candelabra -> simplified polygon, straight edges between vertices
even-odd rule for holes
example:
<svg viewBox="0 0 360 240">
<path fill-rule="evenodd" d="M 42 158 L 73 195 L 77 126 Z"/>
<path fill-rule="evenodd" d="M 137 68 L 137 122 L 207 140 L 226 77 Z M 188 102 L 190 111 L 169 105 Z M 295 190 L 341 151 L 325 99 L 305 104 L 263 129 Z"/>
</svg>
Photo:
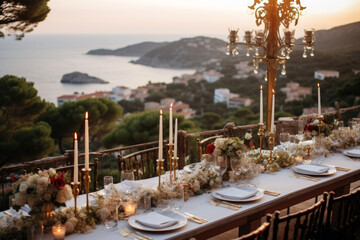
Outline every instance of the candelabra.
<svg viewBox="0 0 360 240">
<path fill-rule="evenodd" d="M 273 163 L 273 148 L 274 146 L 275 134 L 272 132 L 269 133 L 268 144 L 269 142 L 270 157 L 268 163 L 271 164 Z"/>
<path fill-rule="evenodd" d="M 290 58 L 290 54 L 294 45 L 300 45 L 304 46 L 303 58 L 307 58 L 307 50 L 311 49 L 310 56 L 314 56 L 314 44 L 315 40 L 314 33 L 314 29 L 304 29 L 305 35 L 303 39 L 303 43 L 296 43 L 294 36 L 295 31 L 288 28 L 293 20 L 296 26 L 301 12 L 306 8 L 301 5 L 301 0 L 283 0 L 278 3 L 277 0 L 254 0 L 254 4 L 248 8 L 255 12 L 256 23 L 258 27 L 264 22 L 264 30 L 255 30 L 255 38 L 252 30 L 245 30 L 244 42 L 239 42 L 238 30 L 229 29 L 229 34 L 226 54 L 234 56 L 239 54 L 238 50 L 240 45 L 248 46 L 246 55 L 250 57 L 250 52 L 255 46 L 255 53 L 253 59 L 254 73 L 258 72 L 259 63 L 266 63 L 267 67 L 267 73 L 266 77 L 267 85 L 267 106 L 266 129 L 270 129 L 272 102 L 272 89 L 275 89 L 275 84 L 278 66 L 282 64 L 282 69 L 281 74 L 286 75 L 286 60 Z M 284 32 L 284 38 L 280 37 L 279 29 L 282 24 L 285 27 Z M 263 49 L 262 53 L 259 48 Z"/>
<path fill-rule="evenodd" d="M 158 181 L 158 189 L 160 192 L 161 188 L 161 175 L 163 168 L 162 163 L 163 165 L 164 159 L 157 159 L 156 162 L 157 160 L 157 165 Z"/>
<path fill-rule="evenodd" d="M 174 181 L 178 180 L 177 179 L 176 172 L 177 167 L 178 169 L 178 159 L 180 158 L 176 157 L 173 157 L 173 163 L 174 177 Z"/>
<path fill-rule="evenodd" d="M 86 194 L 86 209 L 88 213 L 90 209 L 89 208 L 89 186 L 91 181 L 90 174 L 91 169 L 89 168 L 90 169 L 83 168 L 82 170 L 84 173 L 84 183 Z"/>
<path fill-rule="evenodd" d="M 79 193 L 79 187 L 80 183 L 78 182 L 71 182 L 71 184 L 73 188 L 74 204 L 74 211 L 76 215 L 77 213 L 77 197 Z"/>
<path fill-rule="evenodd" d="M 174 179 L 175 181 L 175 174 L 174 174 L 173 173 L 174 169 L 173 154 L 174 150 L 173 152 L 173 146 L 175 145 L 171 144 L 168 144 L 169 148 L 168 155 L 169 153 L 170 165 L 170 183 L 172 183 L 172 179 L 173 175 L 174 175 Z"/>
<path fill-rule="evenodd" d="M 263 123 L 259 123 L 259 129 L 258 131 L 259 141 L 260 155 L 262 152 L 262 141 L 264 133 L 263 126 L 264 124 Z"/>
<path fill-rule="evenodd" d="M 320 138 L 321 130 L 321 129 L 323 125 L 323 116 L 318 116 L 318 133 Z"/>
</svg>

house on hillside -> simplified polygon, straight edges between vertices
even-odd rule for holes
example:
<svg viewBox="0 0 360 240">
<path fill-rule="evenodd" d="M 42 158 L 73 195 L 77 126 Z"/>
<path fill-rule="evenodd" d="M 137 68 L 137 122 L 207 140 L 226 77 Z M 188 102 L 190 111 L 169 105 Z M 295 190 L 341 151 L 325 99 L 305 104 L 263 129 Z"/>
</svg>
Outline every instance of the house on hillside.
<svg viewBox="0 0 360 240">
<path fill-rule="evenodd" d="M 229 108 L 236 108 L 247 107 L 251 105 L 252 101 L 251 99 L 247 98 L 240 98 L 238 94 L 231 93 L 229 89 L 225 88 L 219 88 L 214 90 L 214 103 L 218 103 L 223 102 L 221 103 L 226 103 L 228 109 Z"/>
<path fill-rule="evenodd" d="M 285 93 L 287 97 L 285 100 L 285 102 L 296 101 L 294 100 L 299 100 L 303 99 L 306 95 L 311 95 L 312 91 L 312 88 L 308 87 L 301 87 L 299 83 L 295 82 L 289 82 L 285 85 L 287 86 L 279 90 Z"/>
<path fill-rule="evenodd" d="M 61 106 L 63 103 L 67 102 L 71 102 L 76 101 L 77 97 L 81 95 L 77 94 L 73 94 L 71 95 L 63 95 L 58 97 L 57 100 L 57 106 Z"/>
<path fill-rule="evenodd" d="M 339 78 L 339 71 L 331 70 L 318 70 L 314 72 L 314 77 L 315 79 L 324 80 L 326 78 L 330 77 Z"/>
<path fill-rule="evenodd" d="M 234 98 L 230 98 L 227 105 L 227 108 L 238 108 L 247 107 L 251 105 L 252 104 L 252 100 L 249 98 L 244 98 L 236 97 L 232 97 Z"/>
<path fill-rule="evenodd" d="M 221 74 L 221 73 L 214 70 L 214 69 L 210 69 L 212 70 L 206 71 L 203 73 L 203 76 L 206 81 L 211 83 L 216 81 L 220 79 L 222 76 L 223 78 L 223 74 Z"/>
</svg>

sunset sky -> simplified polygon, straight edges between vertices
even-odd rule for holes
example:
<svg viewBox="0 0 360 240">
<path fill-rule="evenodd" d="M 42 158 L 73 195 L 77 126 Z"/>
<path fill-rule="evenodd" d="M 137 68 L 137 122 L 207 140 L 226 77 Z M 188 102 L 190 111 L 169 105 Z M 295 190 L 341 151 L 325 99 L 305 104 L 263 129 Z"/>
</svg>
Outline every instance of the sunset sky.
<svg viewBox="0 0 360 240">
<path fill-rule="evenodd" d="M 252 4 L 253 0 L 129 0 L 49 0 L 51 11 L 45 21 L 39 24 L 33 33 L 68 34 L 180 34 L 195 35 L 218 34 L 226 34 L 228 27 L 235 27 L 241 30 L 248 28 L 256 28 L 254 15 L 249 15 L 247 6 Z M 302 5 L 307 7 L 305 14 L 301 16 L 297 28 L 297 36 L 302 28 L 313 27 L 317 29 L 326 29 L 360 20 L 360 0 L 302 0 Z"/>
</svg>

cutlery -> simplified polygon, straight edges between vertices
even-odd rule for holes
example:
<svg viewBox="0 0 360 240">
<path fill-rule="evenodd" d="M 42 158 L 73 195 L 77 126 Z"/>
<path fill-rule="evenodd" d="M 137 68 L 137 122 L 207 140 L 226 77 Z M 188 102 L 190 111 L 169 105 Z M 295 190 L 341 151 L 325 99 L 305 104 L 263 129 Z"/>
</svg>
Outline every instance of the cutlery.
<svg viewBox="0 0 360 240">
<path fill-rule="evenodd" d="M 212 205 L 216 206 L 220 206 L 233 210 L 238 210 L 242 207 L 238 205 L 236 205 L 232 206 L 228 204 L 224 201 L 223 202 L 219 202 L 213 199 L 209 198 L 208 200 Z"/>
<path fill-rule="evenodd" d="M 136 235 L 141 236 L 137 238 L 141 239 L 145 239 L 143 238 L 150 240 L 151 240 L 153 239 L 137 231 L 133 232 L 132 232 L 126 227 L 122 228 L 124 229 L 124 231 L 137 237 L 138 236 Z"/>
<path fill-rule="evenodd" d="M 335 169 L 339 171 L 342 171 L 347 172 L 351 171 L 351 169 L 337 166 L 335 166 Z"/>
<path fill-rule="evenodd" d="M 269 195 L 275 196 L 279 196 L 280 194 L 281 193 L 273 192 L 268 190 L 264 190 L 263 193 Z"/>
<path fill-rule="evenodd" d="M 150 240 L 154 240 L 152 238 L 145 235 L 137 231 L 135 231 L 135 233 L 141 236 L 146 239 Z"/>
<path fill-rule="evenodd" d="M 7 211 L 4 211 L 4 215 L 5 214 L 10 217 L 12 217 L 12 214 Z"/>
<path fill-rule="evenodd" d="M 125 227 L 121 229 L 120 228 L 119 232 L 122 236 L 130 238 L 134 240 L 143 240 L 146 238 L 138 237 L 136 235 L 132 236 L 134 235 L 130 232 L 125 230 Z"/>
<path fill-rule="evenodd" d="M 184 212 L 184 214 L 189 216 L 202 222 L 204 223 L 209 221 L 208 220 L 194 215 L 187 212 Z"/>
<path fill-rule="evenodd" d="M 318 178 L 308 176 L 292 173 L 290 173 L 290 175 L 296 178 L 300 178 L 308 180 L 318 182 L 316 181 L 320 181 L 320 179 Z"/>
<path fill-rule="evenodd" d="M 200 224 L 205 223 L 197 219 L 181 213 L 177 211 L 174 212 L 186 218 L 187 220 Z"/>
</svg>

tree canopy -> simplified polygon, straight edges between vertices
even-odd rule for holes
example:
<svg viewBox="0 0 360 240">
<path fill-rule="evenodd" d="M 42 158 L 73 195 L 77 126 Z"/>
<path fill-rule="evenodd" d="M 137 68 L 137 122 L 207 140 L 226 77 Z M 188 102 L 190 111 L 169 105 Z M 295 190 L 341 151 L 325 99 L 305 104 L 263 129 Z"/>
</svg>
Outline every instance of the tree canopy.
<svg viewBox="0 0 360 240">
<path fill-rule="evenodd" d="M 47 15 L 50 11 L 50 9 L 47 4 L 49 0 L 0 0 L 0 37 L 4 37 L 6 34 L 10 35 L 14 34 L 19 41 L 24 35 L 26 33 L 30 32 L 36 27 L 38 23 L 46 19 Z"/>
<path fill-rule="evenodd" d="M 7 75 L 0 79 L 0 166 L 12 162 L 21 162 L 46 156 L 53 149 L 53 141 L 50 136 L 51 130 L 50 126 L 46 123 L 42 122 L 34 123 L 34 119 L 42 113 L 48 104 L 37 95 L 37 91 L 33 86 L 33 82 L 26 82 L 26 78 L 20 78 L 15 76 Z"/>
</svg>

